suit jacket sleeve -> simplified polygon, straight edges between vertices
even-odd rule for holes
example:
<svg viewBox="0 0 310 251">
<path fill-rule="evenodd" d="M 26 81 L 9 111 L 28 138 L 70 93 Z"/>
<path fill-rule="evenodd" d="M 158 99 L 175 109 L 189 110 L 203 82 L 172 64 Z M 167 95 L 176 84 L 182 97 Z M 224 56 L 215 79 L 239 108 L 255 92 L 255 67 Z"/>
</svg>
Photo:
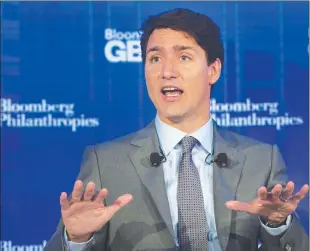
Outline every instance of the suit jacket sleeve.
<svg viewBox="0 0 310 251">
<path fill-rule="evenodd" d="M 302 227 L 297 216 L 294 213 L 292 216 L 292 221 L 288 229 L 282 234 L 278 236 L 271 236 L 262 226 L 260 232 L 260 238 L 263 244 L 260 250 L 288 250 L 309 251 L 309 238 L 307 234 Z M 271 170 L 269 178 L 267 185 L 267 189 L 270 190 L 274 185 L 279 184 L 285 185 L 288 181 L 285 164 L 282 155 L 281 155 L 277 146 L 272 146 L 271 163 Z"/>
<path fill-rule="evenodd" d="M 91 147 L 87 147 L 84 152 L 83 158 L 80 171 L 77 179 L 83 180 L 84 189 L 87 183 L 91 181 L 95 183 L 96 190 L 103 188 L 101 183 L 99 166 L 96 152 L 95 148 Z M 53 235 L 44 248 L 44 251 L 66 251 L 70 249 L 66 246 L 66 242 L 64 236 L 64 227 L 62 219 L 60 219 L 56 232 Z M 107 250 L 107 246 L 108 240 L 107 238 L 108 234 L 108 222 L 102 229 L 94 234 L 92 240 L 85 247 L 82 251 L 95 251 L 99 250 L 102 251 Z"/>
</svg>

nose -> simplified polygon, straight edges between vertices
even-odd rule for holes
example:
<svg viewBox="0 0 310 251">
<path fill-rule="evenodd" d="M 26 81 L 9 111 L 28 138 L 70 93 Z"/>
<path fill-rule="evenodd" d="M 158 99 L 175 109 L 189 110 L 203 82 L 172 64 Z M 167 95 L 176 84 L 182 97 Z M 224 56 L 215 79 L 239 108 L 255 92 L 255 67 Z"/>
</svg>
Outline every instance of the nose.
<svg viewBox="0 0 310 251">
<path fill-rule="evenodd" d="M 172 61 L 174 60 L 167 60 L 163 63 L 162 68 L 162 78 L 165 79 L 169 79 L 176 78 L 178 74 L 177 71 L 177 67 L 175 62 Z"/>
</svg>

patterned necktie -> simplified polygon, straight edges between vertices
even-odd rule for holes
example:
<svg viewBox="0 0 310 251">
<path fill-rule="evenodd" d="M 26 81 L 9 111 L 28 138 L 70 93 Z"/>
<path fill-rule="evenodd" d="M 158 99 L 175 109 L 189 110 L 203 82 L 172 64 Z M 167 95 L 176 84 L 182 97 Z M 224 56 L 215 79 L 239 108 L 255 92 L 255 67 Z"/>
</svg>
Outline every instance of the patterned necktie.
<svg viewBox="0 0 310 251">
<path fill-rule="evenodd" d="M 203 197 L 198 170 L 194 165 L 192 158 L 192 150 L 197 141 L 194 137 L 186 136 L 181 140 L 183 151 L 179 170 L 177 196 L 178 206 L 178 235 L 180 251 L 208 251 L 208 245 L 207 232 L 208 232 L 204 207 Z"/>
</svg>

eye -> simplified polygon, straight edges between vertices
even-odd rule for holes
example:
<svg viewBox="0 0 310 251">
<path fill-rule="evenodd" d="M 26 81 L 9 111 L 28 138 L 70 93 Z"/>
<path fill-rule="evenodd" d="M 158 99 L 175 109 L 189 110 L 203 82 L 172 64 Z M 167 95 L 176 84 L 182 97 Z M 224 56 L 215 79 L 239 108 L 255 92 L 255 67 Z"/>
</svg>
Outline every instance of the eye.
<svg viewBox="0 0 310 251">
<path fill-rule="evenodd" d="M 157 56 L 152 56 L 150 59 L 151 64 L 152 63 L 155 63 L 159 62 L 160 58 Z"/>
<path fill-rule="evenodd" d="M 183 55 L 180 57 L 181 61 L 190 61 L 191 59 L 189 56 Z"/>
</svg>

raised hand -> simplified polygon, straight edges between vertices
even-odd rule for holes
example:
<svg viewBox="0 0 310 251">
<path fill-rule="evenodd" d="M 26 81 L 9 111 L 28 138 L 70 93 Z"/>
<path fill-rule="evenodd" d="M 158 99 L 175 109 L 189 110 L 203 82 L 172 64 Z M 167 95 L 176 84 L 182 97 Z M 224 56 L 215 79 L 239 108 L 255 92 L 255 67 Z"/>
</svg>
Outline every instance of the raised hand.
<svg viewBox="0 0 310 251">
<path fill-rule="evenodd" d="M 248 202 L 230 201 L 226 202 L 226 207 L 230 209 L 260 216 L 264 218 L 267 222 L 275 224 L 281 223 L 285 221 L 287 217 L 295 211 L 300 201 L 305 197 L 309 190 L 309 186 L 305 185 L 293 196 L 294 187 L 294 183 L 291 181 L 289 181 L 284 189 L 281 184 L 275 185 L 271 192 L 267 192 L 266 186 L 259 188 L 258 192 L 258 196 L 255 200 Z"/>
<path fill-rule="evenodd" d="M 77 180 L 74 185 L 74 187 L 71 198 L 69 201 L 66 192 L 61 193 L 60 200 L 62 218 L 68 235 L 69 240 L 76 242 L 84 242 L 88 241 L 92 234 L 102 228 L 106 222 L 107 222 L 112 218 L 115 213 L 126 205 L 132 200 L 132 196 L 128 194 L 123 195 L 118 198 L 110 205 L 106 206 L 103 204 L 103 200 L 107 197 L 108 192 L 107 189 L 102 189 L 95 195 L 95 185 L 93 182 L 89 182 L 86 187 L 83 194 L 83 181 Z"/>
</svg>

